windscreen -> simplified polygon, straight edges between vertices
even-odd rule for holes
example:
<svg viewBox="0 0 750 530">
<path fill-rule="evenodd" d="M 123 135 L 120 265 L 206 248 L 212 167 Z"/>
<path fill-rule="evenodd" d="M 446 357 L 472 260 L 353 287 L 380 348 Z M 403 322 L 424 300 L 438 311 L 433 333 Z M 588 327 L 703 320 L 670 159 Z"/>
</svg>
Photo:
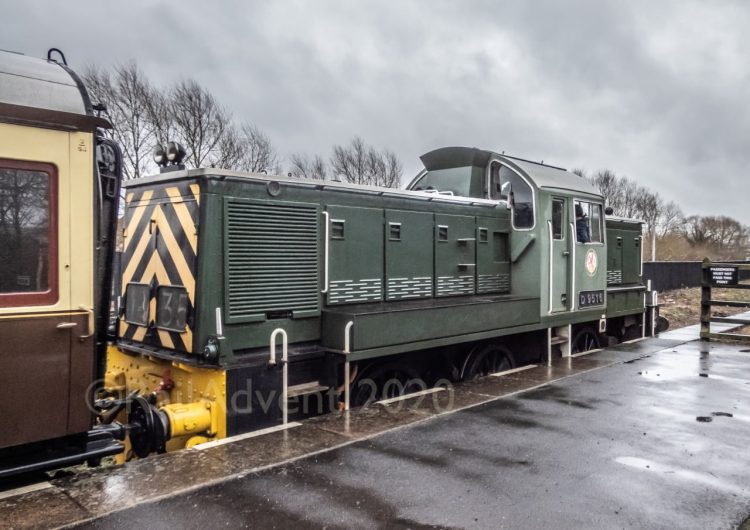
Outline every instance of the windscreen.
<svg viewBox="0 0 750 530">
<path fill-rule="evenodd" d="M 414 185 L 411 189 L 417 191 L 430 191 L 450 194 L 455 196 L 468 197 L 474 196 L 478 198 L 482 198 L 482 188 L 480 183 L 478 196 L 477 194 L 476 186 L 472 186 L 473 166 L 462 167 L 433 170 L 429 171 L 418 181 Z M 473 191 L 475 195 L 471 195 Z"/>
</svg>

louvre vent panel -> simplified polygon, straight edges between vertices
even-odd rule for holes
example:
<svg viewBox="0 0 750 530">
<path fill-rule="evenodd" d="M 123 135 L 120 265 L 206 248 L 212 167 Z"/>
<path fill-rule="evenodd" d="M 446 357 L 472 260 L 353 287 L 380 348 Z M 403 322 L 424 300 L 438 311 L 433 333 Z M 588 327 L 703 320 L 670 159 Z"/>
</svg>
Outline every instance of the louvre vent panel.
<svg viewBox="0 0 750 530">
<path fill-rule="evenodd" d="M 607 270 L 607 284 L 622 284 L 622 270 Z"/>
<path fill-rule="evenodd" d="M 226 205 L 226 245 L 229 319 L 233 320 L 256 316 L 275 311 L 315 311 L 319 309 L 318 260 L 318 214 L 316 206 L 271 204 L 259 204 L 235 201 L 228 201 Z"/>
</svg>

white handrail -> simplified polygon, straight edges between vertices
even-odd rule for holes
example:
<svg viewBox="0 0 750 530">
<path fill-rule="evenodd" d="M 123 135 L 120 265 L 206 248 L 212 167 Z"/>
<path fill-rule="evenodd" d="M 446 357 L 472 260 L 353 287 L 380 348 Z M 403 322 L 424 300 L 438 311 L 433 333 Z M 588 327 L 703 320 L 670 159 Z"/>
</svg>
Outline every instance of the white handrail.
<svg viewBox="0 0 750 530">
<path fill-rule="evenodd" d="M 575 288 L 576 260 L 576 248 L 577 236 L 574 223 L 570 222 L 571 236 L 571 243 L 572 251 L 570 268 L 571 270 L 571 311 L 574 311 L 576 307 L 576 300 L 577 298 Z"/>
<path fill-rule="evenodd" d="M 344 353 L 351 353 L 350 348 L 351 350 L 351 330 L 353 326 L 353 321 L 350 321 L 346 324 L 344 334 L 345 334 L 344 341 Z"/>
<path fill-rule="evenodd" d="M 350 409 L 350 364 L 348 360 L 344 364 L 345 392 L 344 410 L 347 411 Z"/>
<path fill-rule="evenodd" d="M 554 272 L 553 267 L 553 232 L 552 221 L 548 219 L 549 245 L 549 271 L 548 275 L 549 281 L 548 310 L 548 314 L 551 314 L 553 310 L 553 276 Z"/>
<path fill-rule="evenodd" d="M 282 336 L 282 409 L 283 423 L 285 426 L 288 422 L 288 369 L 288 338 L 287 334 L 283 328 L 277 328 L 272 333 L 270 337 L 270 355 L 269 364 L 274 365 L 276 364 L 276 338 L 280 333 Z"/>
<path fill-rule="evenodd" d="M 215 312 L 215 317 L 216 333 L 219 337 L 223 336 L 223 328 L 222 321 L 221 308 L 220 307 L 216 307 Z"/>
<path fill-rule="evenodd" d="M 639 276 L 643 277 L 643 251 L 644 253 L 643 244 L 643 235 L 639 235 L 640 241 L 640 246 L 641 252 L 640 267 Z"/>
<path fill-rule="evenodd" d="M 344 364 L 345 392 L 344 410 L 347 411 L 350 409 L 350 364 L 347 357 L 347 359 Z M 344 353 L 351 353 L 351 330 L 354 323 L 353 321 L 348 321 L 345 327 L 344 334 Z"/>
<path fill-rule="evenodd" d="M 322 291 L 320 292 L 324 294 L 328 292 L 329 278 L 329 213 L 325 211 L 322 213 L 325 220 L 324 239 L 324 285 Z"/>
</svg>

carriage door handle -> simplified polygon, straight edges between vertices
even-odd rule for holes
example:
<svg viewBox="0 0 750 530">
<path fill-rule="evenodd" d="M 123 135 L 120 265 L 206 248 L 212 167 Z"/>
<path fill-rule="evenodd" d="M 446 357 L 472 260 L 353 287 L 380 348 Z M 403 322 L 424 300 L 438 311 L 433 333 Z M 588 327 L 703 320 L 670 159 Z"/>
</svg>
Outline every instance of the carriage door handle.
<svg viewBox="0 0 750 530">
<path fill-rule="evenodd" d="M 83 341 L 84 340 L 93 336 L 95 330 L 94 317 L 94 309 L 82 305 L 78 308 L 87 313 L 87 334 L 79 336 L 79 340 Z"/>
<path fill-rule="evenodd" d="M 78 325 L 74 322 L 62 322 L 57 325 L 55 328 L 64 330 L 65 329 L 70 329 Z"/>
<path fill-rule="evenodd" d="M 570 251 L 567 250 L 562 252 L 562 255 L 568 257 L 566 256 L 570 256 Z"/>
</svg>

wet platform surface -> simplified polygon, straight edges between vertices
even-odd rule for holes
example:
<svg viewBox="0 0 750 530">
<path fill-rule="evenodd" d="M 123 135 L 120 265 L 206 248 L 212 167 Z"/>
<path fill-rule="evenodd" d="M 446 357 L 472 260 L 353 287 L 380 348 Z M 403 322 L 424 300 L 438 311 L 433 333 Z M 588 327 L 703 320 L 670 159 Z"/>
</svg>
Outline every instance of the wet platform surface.
<svg viewBox="0 0 750 530">
<path fill-rule="evenodd" d="M 221 527 L 402 528 L 594 527 L 735 528 L 750 512 L 750 354 L 747 347 L 695 341 L 695 332 L 678 330 L 649 339 L 538 367 L 352 413 L 316 418 L 293 428 L 203 450 L 188 450 L 133 462 L 121 468 L 94 470 L 50 481 L 49 487 L 0 499 L 0 516 L 5 527 L 35 528 L 79 525 L 83 528 L 217 528 Z"/>
</svg>

